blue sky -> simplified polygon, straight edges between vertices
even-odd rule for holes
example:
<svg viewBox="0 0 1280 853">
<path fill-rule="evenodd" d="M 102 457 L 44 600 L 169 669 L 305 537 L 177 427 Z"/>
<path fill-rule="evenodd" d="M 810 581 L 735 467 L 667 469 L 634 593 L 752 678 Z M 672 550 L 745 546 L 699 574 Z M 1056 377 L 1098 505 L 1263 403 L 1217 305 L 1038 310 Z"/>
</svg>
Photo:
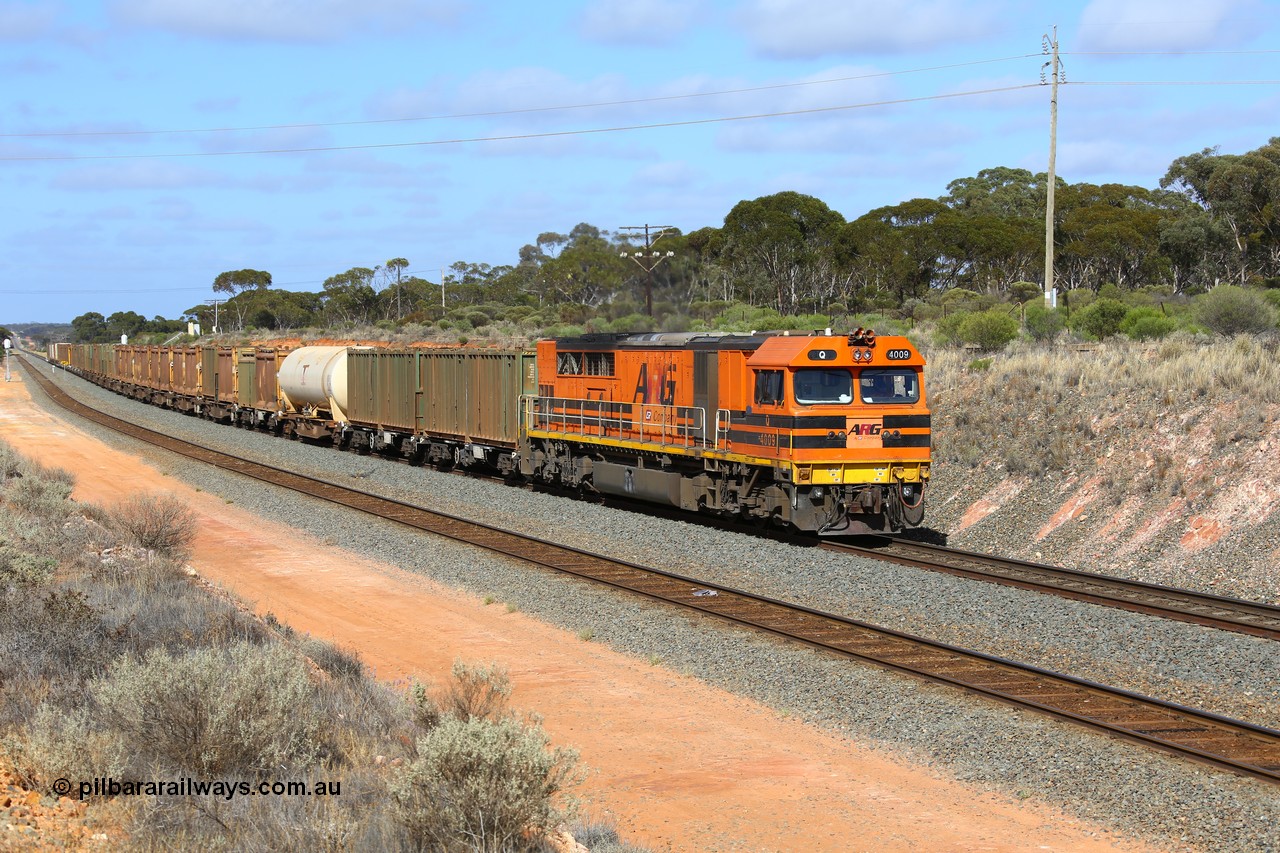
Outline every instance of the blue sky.
<svg viewBox="0 0 1280 853">
<path fill-rule="evenodd" d="M 788 189 L 815 195 L 849 219 L 910 198 L 942 196 L 949 182 L 997 165 L 1044 171 L 1048 157 L 1049 87 L 1041 85 L 1043 37 L 1056 26 L 1067 84 L 1061 88 L 1057 172 L 1067 180 L 1156 186 L 1172 159 L 1210 147 L 1241 154 L 1280 134 L 1280 3 L 1259 0 L 1101 0 L 1036 4 L 991 0 L 591 0 L 542 4 L 437 0 L 0 0 L 0 322 L 68 320 L 82 312 L 129 310 L 172 317 L 214 295 L 209 286 L 220 271 L 249 267 L 271 271 L 278 288 L 317 291 L 328 275 L 404 256 L 415 274 L 434 281 L 454 261 L 513 264 L 521 245 L 584 221 L 609 231 L 633 225 L 718 226 L 736 202 Z"/>
</svg>

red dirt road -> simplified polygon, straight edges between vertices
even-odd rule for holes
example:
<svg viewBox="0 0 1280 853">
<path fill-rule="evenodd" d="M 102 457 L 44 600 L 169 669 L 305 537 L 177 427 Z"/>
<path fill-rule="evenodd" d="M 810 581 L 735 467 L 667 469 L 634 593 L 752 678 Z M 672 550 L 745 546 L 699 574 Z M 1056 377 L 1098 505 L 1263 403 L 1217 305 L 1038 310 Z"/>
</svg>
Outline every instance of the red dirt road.
<svg viewBox="0 0 1280 853">
<path fill-rule="evenodd" d="M 442 684 L 456 659 L 507 666 L 514 684 L 513 706 L 538 712 L 555 744 L 575 747 L 591 773 L 584 787 L 588 816 L 613 820 L 625 840 L 657 850 L 722 851 L 1102 851 L 1150 849 L 1042 806 L 974 790 L 887 755 L 784 717 L 766 707 L 614 651 L 501 606 L 323 544 L 196 491 L 128 454 L 115 451 L 34 405 L 16 370 L 13 383 L 0 383 L 0 436 L 24 454 L 77 473 L 75 499 L 107 505 L 139 490 L 175 492 L 201 516 L 201 531 L 191 563 L 200 574 L 295 628 L 355 649 L 384 681 L 411 677 Z"/>
</svg>

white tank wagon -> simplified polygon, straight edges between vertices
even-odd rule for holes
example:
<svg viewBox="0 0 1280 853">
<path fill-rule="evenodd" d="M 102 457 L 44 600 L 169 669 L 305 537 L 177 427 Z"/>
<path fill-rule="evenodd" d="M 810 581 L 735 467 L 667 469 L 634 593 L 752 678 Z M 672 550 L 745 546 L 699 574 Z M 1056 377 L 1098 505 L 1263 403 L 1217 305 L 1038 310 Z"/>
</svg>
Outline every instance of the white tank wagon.
<svg viewBox="0 0 1280 853">
<path fill-rule="evenodd" d="M 280 363 L 277 376 L 283 412 L 300 416 L 289 420 L 298 435 L 314 439 L 330 437 L 347 422 L 348 389 L 347 356 L 350 349 L 366 349 L 335 346 L 305 346 L 292 351 Z"/>
</svg>

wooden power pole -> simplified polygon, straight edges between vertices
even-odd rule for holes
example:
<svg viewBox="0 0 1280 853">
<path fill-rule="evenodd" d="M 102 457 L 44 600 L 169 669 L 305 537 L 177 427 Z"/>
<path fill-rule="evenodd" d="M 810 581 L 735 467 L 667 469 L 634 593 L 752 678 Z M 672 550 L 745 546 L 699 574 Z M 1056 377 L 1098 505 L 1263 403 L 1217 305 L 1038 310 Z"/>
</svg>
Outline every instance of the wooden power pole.
<svg viewBox="0 0 1280 853">
<path fill-rule="evenodd" d="M 646 271 L 645 290 L 645 298 L 646 312 L 649 317 L 653 316 L 652 296 L 653 278 L 653 270 L 666 258 L 674 256 L 674 252 L 669 251 L 664 254 L 653 250 L 653 246 L 666 232 L 674 230 L 674 226 L 651 226 L 647 224 L 643 226 L 625 226 L 620 228 L 618 232 L 636 232 L 635 236 L 639 236 L 639 232 L 643 230 L 645 245 L 644 250 L 629 253 L 622 252 L 621 257 L 630 257 Z M 651 229 L 657 232 L 651 235 Z"/>
<path fill-rule="evenodd" d="M 1054 214 L 1056 179 L 1056 148 L 1058 101 L 1058 88 L 1061 76 L 1056 26 L 1053 26 L 1052 35 L 1044 35 L 1043 40 L 1043 49 L 1051 54 L 1051 60 L 1042 67 L 1042 83 L 1044 67 L 1050 69 L 1048 82 L 1051 88 L 1050 107 L 1050 140 L 1047 171 L 1045 235 L 1044 293 L 1046 307 L 1054 307 L 1056 303 L 1054 281 Z"/>
</svg>

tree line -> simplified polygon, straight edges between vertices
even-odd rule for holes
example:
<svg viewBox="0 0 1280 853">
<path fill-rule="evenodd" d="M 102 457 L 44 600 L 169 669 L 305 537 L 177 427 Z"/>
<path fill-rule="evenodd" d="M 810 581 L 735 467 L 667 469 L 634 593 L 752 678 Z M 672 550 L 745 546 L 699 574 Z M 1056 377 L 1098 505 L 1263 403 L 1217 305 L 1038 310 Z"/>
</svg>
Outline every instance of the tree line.
<svg viewBox="0 0 1280 853">
<path fill-rule="evenodd" d="M 941 198 L 918 198 L 873 210 L 850 221 L 816 197 L 789 191 L 737 203 L 717 228 L 655 230 L 643 246 L 633 236 L 581 223 L 567 233 L 544 232 L 520 248 L 511 266 L 456 261 L 438 283 L 408 274 L 409 260 L 400 256 L 372 266 L 357 266 L 326 278 L 319 293 L 275 290 L 268 271 L 248 269 L 221 272 L 213 281 L 213 292 L 225 296 L 217 323 L 226 330 L 418 325 L 466 331 L 502 320 L 546 328 L 607 317 L 616 328 L 678 329 L 718 323 L 732 306 L 766 310 L 781 317 L 878 313 L 909 322 L 947 315 L 947 302 L 964 303 L 974 293 L 987 303 L 1027 302 L 1043 284 L 1046 175 L 1000 166 L 951 182 Z M 1222 284 L 1254 289 L 1280 288 L 1280 137 L 1239 156 L 1209 149 L 1174 160 L 1156 189 L 1125 185 L 1055 182 L 1055 284 L 1079 303 L 1108 286 L 1123 296 L 1140 292 L 1182 301 Z M 81 315 L 75 334 L 108 339 L 123 325 L 120 316 Z M 201 304 L 183 314 L 208 330 L 214 326 L 214 306 Z M 646 317 L 645 288 L 652 288 L 654 317 Z"/>
</svg>

